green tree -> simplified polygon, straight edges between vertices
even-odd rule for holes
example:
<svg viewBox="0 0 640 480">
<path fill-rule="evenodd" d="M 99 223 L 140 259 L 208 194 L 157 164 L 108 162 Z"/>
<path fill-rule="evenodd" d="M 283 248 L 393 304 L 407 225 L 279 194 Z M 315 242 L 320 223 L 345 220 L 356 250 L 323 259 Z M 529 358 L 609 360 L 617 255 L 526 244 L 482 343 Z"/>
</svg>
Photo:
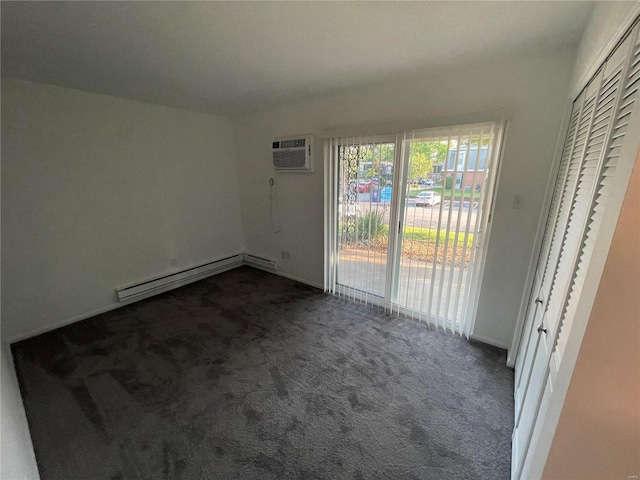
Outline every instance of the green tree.
<svg viewBox="0 0 640 480">
<path fill-rule="evenodd" d="M 409 178 L 412 180 L 416 180 L 420 178 L 425 178 L 429 176 L 433 171 L 433 159 L 427 156 L 427 154 L 422 152 L 418 153 L 412 153 L 410 160 L 410 167 Z"/>
<path fill-rule="evenodd" d="M 381 168 L 385 165 L 393 164 L 395 152 L 395 145 L 390 143 L 387 144 L 363 145 L 359 148 L 364 149 L 361 154 L 361 162 L 363 163 L 372 164 L 371 168 L 366 168 L 364 171 L 364 178 L 368 179 L 376 176 L 380 176 L 386 172 Z"/>
<path fill-rule="evenodd" d="M 411 142 L 409 180 L 415 180 L 428 177 L 433 171 L 434 165 L 440 165 L 445 161 L 447 150 L 447 142 L 439 141 L 432 141 L 428 142 Z"/>
<path fill-rule="evenodd" d="M 375 146 L 374 155 L 377 159 L 379 163 L 385 162 L 386 163 L 392 163 L 394 160 L 395 147 L 394 144 L 379 144 Z"/>
</svg>

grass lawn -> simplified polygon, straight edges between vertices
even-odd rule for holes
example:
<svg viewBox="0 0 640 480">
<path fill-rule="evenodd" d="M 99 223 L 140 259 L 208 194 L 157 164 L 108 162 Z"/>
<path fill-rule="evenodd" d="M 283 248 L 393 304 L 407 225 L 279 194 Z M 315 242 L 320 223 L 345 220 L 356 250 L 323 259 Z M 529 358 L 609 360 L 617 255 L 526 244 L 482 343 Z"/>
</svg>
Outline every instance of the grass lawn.
<svg viewBox="0 0 640 480">
<path fill-rule="evenodd" d="M 403 231 L 403 239 L 435 243 L 437 234 L 437 230 L 435 229 L 418 227 L 405 227 Z M 473 243 L 473 234 L 469 233 L 466 237 L 467 247 L 472 247 Z M 439 244 L 444 245 L 446 236 L 446 231 L 441 231 L 439 235 Z M 464 245 L 465 239 L 465 234 L 459 234 L 457 245 L 461 247 Z M 449 232 L 449 245 L 453 244 L 455 240 L 455 232 Z M 388 237 L 388 226 L 384 224 L 382 234 Z"/>
</svg>

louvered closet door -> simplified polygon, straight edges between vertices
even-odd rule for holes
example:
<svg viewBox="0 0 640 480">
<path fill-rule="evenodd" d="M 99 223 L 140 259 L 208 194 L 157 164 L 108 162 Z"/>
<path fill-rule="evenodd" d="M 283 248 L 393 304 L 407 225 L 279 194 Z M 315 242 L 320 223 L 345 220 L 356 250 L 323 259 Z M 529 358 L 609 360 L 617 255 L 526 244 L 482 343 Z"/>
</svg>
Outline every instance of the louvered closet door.
<svg viewBox="0 0 640 480">
<path fill-rule="evenodd" d="M 587 88 L 587 96 L 583 113 L 583 117 L 576 142 L 580 146 L 574 151 L 576 162 L 572 162 L 569 178 L 576 183 L 573 188 L 574 193 L 563 206 L 569 209 L 568 221 L 563 235 L 558 237 L 561 241 L 560 254 L 556 264 L 548 296 L 548 301 L 543 318 L 543 326 L 547 331 L 542 339 L 552 338 L 560 319 L 559 310 L 573 266 L 575 255 L 578 249 L 580 236 L 587 218 L 587 204 L 594 186 L 595 178 L 593 169 L 597 166 L 600 160 L 599 156 L 595 158 L 589 157 L 589 150 L 593 145 L 595 121 L 599 111 L 601 97 L 599 93 L 605 93 L 609 89 L 601 90 L 603 73 L 602 69 Z"/>
<path fill-rule="evenodd" d="M 585 88 L 574 104 L 535 277 L 533 292 L 516 363 L 515 400 L 515 419 L 513 444 L 512 477 L 520 478 L 539 412 L 545 410 L 545 401 L 552 391 L 580 296 L 607 200 L 611 194 L 612 182 L 620 152 L 626 139 L 632 115 L 637 115 L 636 100 L 640 83 L 640 41 L 637 26 L 619 46 Z M 636 143 L 640 132 L 633 132 Z"/>
<path fill-rule="evenodd" d="M 565 225 L 560 220 L 559 212 L 561 199 L 571 193 L 565 190 L 567 183 L 567 176 L 582 110 L 584 95 L 582 95 L 574 102 L 569 127 L 562 155 L 546 225 L 541 251 L 538 261 L 530 301 L 530 306 L 528 310 L 520 349 L 522 353 L 517 356 L 515 368 L 515 424 L 519 421 L 524 394 L 528 387 L 531 371 L 533 364 L 532 359 L 538 346 L 539 337 L 536 332 L 536 328 L 541 322 L 546 296 L 542 287 L 542 283 L 549 264 L 555 263 L 554 256 L 551 252 L 552 240 L 555 231 Z M 555 258 L 557 259 L 558 249 L 556 247 Z M 550 284 L 550 279 L 546 282 Z"/>
<path fill-rule="evenodd" d="M 544 262 L 539 262 L 539 269 L 535 274 L 541 278 L 539 292 L 529 309 L 529 315 L 532 320 L 529 326 L 528 350 L 521 353 L 524 357 L 516 394 L 513 442 L 513 471 L 517 471 L 518 465 L 521 465 L 527 450 L 531 431 L 536 418 L 538 402 L 546 380 L 546 361 L 552 349 L 543 330 L 543 321 L 548 299 L 551 295 L 556 268 L 561 252 L 562 242 L 568 226 L 572 202 L 577 188 L 581 164 L 594 114 L 598 90 L 597 76 L 585 89 L 574 103 L 574 110 L 571 123 L 575 123 L 575 131 L 570 130 L 565 142 L 563 157 L 566 172 L 561 191 L 559 204 L 553 222 L 553 228 L 550 238 L 549 250 Z"/>
<path fill-rule="evenodd" d="M 571 325 L 577 312 L 576 308 L 585 280 L 585 274 L 590 262 L 596 237 L 603 219 L 603 214 L 612 193 L 612 185 L 622 147 L 628 134 L 633 133 L 637 137 L 639 132 L 627 132 L 634 109 L 638 112 L 637 102 L 640 85 L 640 27 L 636 27 L 634 34 L 617 51 L 606 64 L 605 75 L 606 88 L 601 95 L 602 101 L 598 109 L 592 142 L 587 150 L 583 175 L 586 181 L 595 185 L 590 194 L 576 200 L 575 210 L 586 211 L 588 219 L 580 233 L 574 253 L 576 257 L 568 288 L 556 313 L 560 316 L 553 362 L 556 375 L 560 366 Z"/>
</svg>

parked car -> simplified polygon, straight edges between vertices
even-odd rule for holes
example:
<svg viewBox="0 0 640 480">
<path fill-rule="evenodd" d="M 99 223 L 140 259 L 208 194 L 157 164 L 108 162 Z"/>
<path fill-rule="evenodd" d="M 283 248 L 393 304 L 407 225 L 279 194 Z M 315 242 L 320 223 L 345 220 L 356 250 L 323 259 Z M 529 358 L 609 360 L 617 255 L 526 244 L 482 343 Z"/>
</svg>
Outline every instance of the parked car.
<svg viewBox="0 0 640 480">
<path fill-rule="evenodd" d="M 420 180 L 419 178 L 418 184 L 423 186 L 432 187 L 434 186 L 434 181 L 430 179 L 422 178 Z"/>
<path fill-rule="evenodd" d="M 430 191 L 423 191 L 418 194 L 416 198 L 416 206 L 434 206 L 441 203 L 441 196 L 437 193 Z"/>
<path fill-rule="evenodd" d="M 370 191 L 373 186 L 374 188 L 377 184 L 378 183 L 374 180 L 363 180 L 359 182 L 358 187 L 358 192 L 361 193 L 365 193 Z"/>
</svg>

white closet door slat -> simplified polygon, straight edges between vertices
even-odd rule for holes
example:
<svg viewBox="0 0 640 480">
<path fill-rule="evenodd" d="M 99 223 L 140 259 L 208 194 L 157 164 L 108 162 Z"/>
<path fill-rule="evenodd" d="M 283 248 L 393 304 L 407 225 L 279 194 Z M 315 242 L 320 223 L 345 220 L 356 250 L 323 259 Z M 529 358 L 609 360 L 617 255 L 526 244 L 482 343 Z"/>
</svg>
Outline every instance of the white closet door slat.
<svg viewBox="0 0 640 480">
<path fill-rule="evenodd" d="M 550 278 L 550 289 L 546 306 L 547 320 L 552 332 L 559 319 L 558 309 L 561 304 L 558 292 L 562 289 L 558 286 L 564 281 L 571 268 L 571 256 L 572 238 L 571 231 L 577 229 L 576 225 L 580 223 L 584 215 L 580 210 L 576 210 L 576 201 L 580 204 L 580 198 L 587 189 L 579 181 L 585 182 L 585 178 L 581 178 L 583 163 L 597 109 L 597 100 L 601 91 L 603 76 L 602 68 L 585 89 L 586 99 L 584 105 L 583 113 L 580 121 L 579 134 L 583 137 L 577 142 L 572 156 L 569 176 L 561 209 L 561 214 L 567 219 L 565 228 L 555 233 L 554 243 L 558 244 L 557 250 L 560 254 L 554 260 L 555 270 Z"/>
<path fill-rule="evenodd" d="M 581 96 L 573 104 L 567 135 L 563 149 L 561 160 L 550 206 L 549 215 L 546 222 L 544 235 L 537 266 L 537 270 L 545 269 L 551 254 L 550 249 L 552 241 L 561 200 L 565 185 L 568 180 L 568 169 L 570 162 L 571 155 L 581 111 Z M 541 282 L 544 275 L 542 271 L 539 278 Z M 533 293 L 537 295 L 538 291 Z M 526 335 L 527 329 L 524 330 Z"/>
<path fill-rule="evenodd" d="M 579 248 L 575 267 L 563 310 L 556 339 L 555 352 L 557 360 L 561 362 L 566 346 L 569 333 L 577 311 L 577 307 L 584 284 L 586 273 L 594 250 L 595 242 L 612 189 L 613 180 L 616 170 L 615 166 L 628 131 L 627 127 L 632 113 L 637 106 L 637 84 L 640 77 L 639 50 L 634 45 L 636 56 L 629 55 L 623 65 L 623 71 L 626 71 L 624 85 L 621 89 L 614 116 L 615 120 L 612 130 L 612 134 L 605 151 L 600 167 L 601 171 L 590 202 L 588 219 Z M 619 48 L 631 48 L 632 37 L 628 38 Z M 636 37 L 640 27 L 636 27 Z M 640 45 L 640 36 L 637 41 Z"/>
</svg>

